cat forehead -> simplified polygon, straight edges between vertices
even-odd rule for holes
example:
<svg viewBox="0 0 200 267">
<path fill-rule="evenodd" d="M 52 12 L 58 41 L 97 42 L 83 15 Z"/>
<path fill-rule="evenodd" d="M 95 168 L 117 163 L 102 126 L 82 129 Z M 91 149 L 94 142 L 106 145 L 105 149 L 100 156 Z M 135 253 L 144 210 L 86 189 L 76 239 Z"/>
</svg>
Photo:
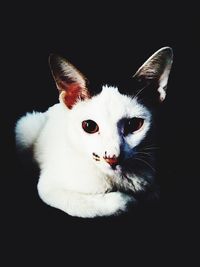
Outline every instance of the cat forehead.
<svg viewBox="0 0 200 267">
<path fill-rule="evenodd" d="M 129 107 L 131 107 L 135 106 L 136 110 L 137 109 L 139 108 L 139 104 L 135 98 L 133 97 L 121 94 L 118 89 L 119 88 L 111 86 L 105 85 L 102 88 L 102 92 L 93 99 L 93 103 L 96 104 L 98 103 L 103 106 L 107 109 L 111 111 L 119 110 L 124 111 Z"/>
<path fill-rule="evenodd" d="M 79 111 L 83 110 L 85 114 L 88 114 L 100 116 L 111 116 L 111 113 L 114 120 L 118 120 L 119 118 L 137 116 L 141 116 L 145 117 L 150 115 L 148 110 L 141 104 L 136 100 L 138 99 L 131 96 L 124 95 L 119 92 L 117 87 L 110 86 L 106 85 L 104 85 L 100 94 L 97 95 L 92 97 L 92 98 L 82 102 L 79 102 L 75 107 L 75 109 L 79 109 Z"/>
</svg>

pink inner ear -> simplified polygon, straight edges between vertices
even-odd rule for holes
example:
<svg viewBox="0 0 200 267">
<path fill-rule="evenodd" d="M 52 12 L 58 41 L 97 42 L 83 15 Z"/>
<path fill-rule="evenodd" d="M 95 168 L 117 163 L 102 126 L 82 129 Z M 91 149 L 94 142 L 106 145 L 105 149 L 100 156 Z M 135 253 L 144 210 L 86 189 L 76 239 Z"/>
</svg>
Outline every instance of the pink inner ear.
<svg viewBox="0 0 200 267">
<path fill-rule="evenodd" d="M 65 92 L 64 99 L 63 97 L 64 102 L 69 109 L 71 109 L 75 103 L 76 103 L 78 99 L 82 100 L 89 97 L 87 90 L 85 88 L 81 88 L 79 84 L 77 83 L 69 83 L 67 84 L 63 82 L 60 83 L 62 83 L 61 88 L 63 88 Z"/>
</svg>

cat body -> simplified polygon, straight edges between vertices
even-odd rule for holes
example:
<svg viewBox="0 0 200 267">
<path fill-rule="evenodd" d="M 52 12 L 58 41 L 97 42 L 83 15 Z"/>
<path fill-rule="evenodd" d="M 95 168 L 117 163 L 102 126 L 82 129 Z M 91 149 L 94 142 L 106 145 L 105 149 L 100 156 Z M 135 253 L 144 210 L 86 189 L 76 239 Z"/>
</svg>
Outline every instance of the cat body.
<svg viewBox="0 0 200 267">
<path fill-rule="evenodd" d="M 52 73 L 59 91 L 59 97 L 60 103 L 56 104 L 43 113 L 38 112 L 28 113 L 17 122 L 16 129 L 16 135 L 17 145 L 25 150 L 32 147 L 34 157 L 40 168 L 40 175 L 38 183 L 38 194 L 44 202 L 73 216 L 86 217 L 107 216 L 126 211 L 129 205 L 136 204 L 138 195 L 153 191 L 154 185 L 154 177 L 153 154 L 140 145 L 144 143 L 152 129 L 153 116 L 150 109 L 140 102 L 139 95 L 142 90 L 148 90 L 149 84 L 155 83 L 153 90 L 157 92 L 159 98 L 162 102 L 165 97 L 168 77 L 172 62 L 172 50 L 168 46 L 159 50 L 142 65 L 133 78 L 138 81 L 142 80 L 142 89 L 135 94 L 127 95 L 119 92 L 119 88 L 107 85 L 103 86 L 100 93 L 92 95 L 88 89 L 86 78 L 69 63 L 58 56 L 50 55 L 50 64 Z M 147 156 L 149 161 L 139 155 Z"/>
</svg>

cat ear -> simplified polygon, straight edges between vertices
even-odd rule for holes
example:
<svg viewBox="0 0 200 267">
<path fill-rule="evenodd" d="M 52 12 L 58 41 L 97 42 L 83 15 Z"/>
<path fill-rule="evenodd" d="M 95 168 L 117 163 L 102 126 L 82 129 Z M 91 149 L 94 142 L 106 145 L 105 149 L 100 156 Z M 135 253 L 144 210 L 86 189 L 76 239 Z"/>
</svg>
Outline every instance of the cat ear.
<svg viewBox="0 0 200 267">
<path fill-rule="evenodd" d="M 139 80 L 139 81 L 143 81 L 148 84 L 147 85 L 153 82 L 155 83 L 160 96 L 160 101 L 164 100 L 166 96 L 166 92 L 169 74 L 170 72 L 173 60 L 173 52 L 171 48 L 169 47 L 163 47 L 153 54 L 137 71 L 134 75 L 133 77 Z"/>
<path fill-rule="evenodd" d="M 49 63 L 52 74 L 56 83 L 56 85 L 60 93 L 60 95 L 59 99 L 70 109 L 72 108 L 75 103 L 79 100 L 83 100 L 89 98 L 89 93 L 87 89 L 86 88 L 87 80 L 73 65 L 68 62 L 63 58 L 57 55 L 51 54 L 49 57 Z"/>
</svg>

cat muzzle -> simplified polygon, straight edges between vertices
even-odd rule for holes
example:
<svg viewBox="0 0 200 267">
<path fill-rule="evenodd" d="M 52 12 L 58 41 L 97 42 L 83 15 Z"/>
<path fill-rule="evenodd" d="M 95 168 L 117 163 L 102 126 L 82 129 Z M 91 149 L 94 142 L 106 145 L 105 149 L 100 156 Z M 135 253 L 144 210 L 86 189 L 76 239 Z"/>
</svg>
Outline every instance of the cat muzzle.
<svg viewBox="0 0 200 267">
<path fill-rule="evenodd" d="M 112 157 L 104 157 L 104 160 L 112 167 L 114 167 L 119 164 L 119 157 L 118 159 L 115 155 Z"/>
</svg>

